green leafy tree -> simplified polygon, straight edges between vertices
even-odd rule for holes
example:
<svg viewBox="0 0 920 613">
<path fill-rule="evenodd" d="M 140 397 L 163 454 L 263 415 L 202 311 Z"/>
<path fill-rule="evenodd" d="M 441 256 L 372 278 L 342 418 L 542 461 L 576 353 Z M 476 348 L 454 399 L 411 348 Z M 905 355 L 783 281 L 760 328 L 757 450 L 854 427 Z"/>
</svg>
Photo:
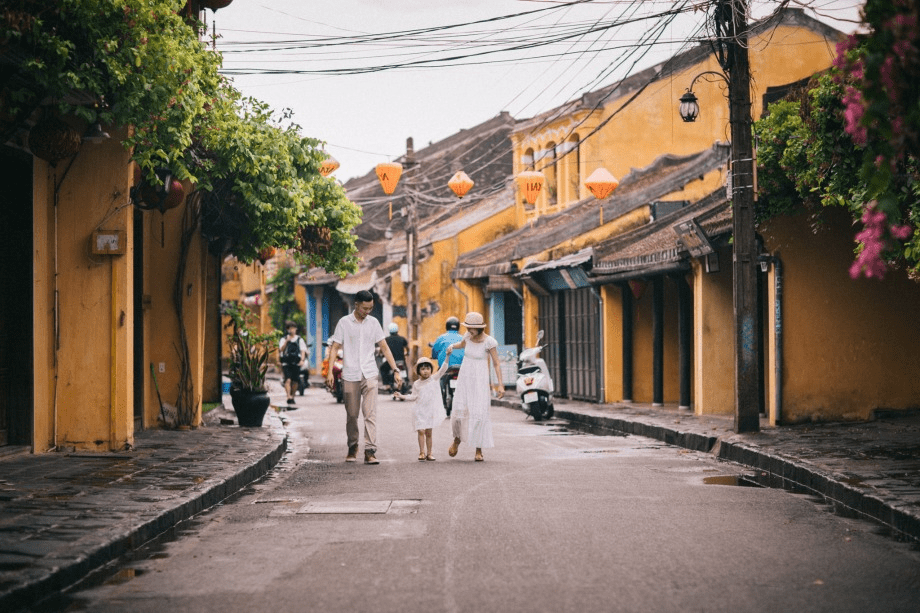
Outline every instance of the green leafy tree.
<svg viewBox="0 0 920 613">
<path fill-rule="evenodd" d="M 893 226 L 886 230 L 890 235 L 880 234 L 880 225 L 888 219 L 878 208 L 865 206 L 872 188 L 862 174 L 865 150 L 844 128 L 846 117 L 845 97 L 848 85 L 841 75 L 833 72 L 814 78 L 805 90 L 796 92 L 769 107 L 769 113 L 754 125 L 758 141 L 758 175 L 761 196 L 758 209 L 758 222 L 779 215 L 805 210 L 811 213 L 815 224 L 820 224 L 820 212 L 827 206 L 840 206 L 848 208 L 855 220 L 863 221 L 864 229 L 857 234 L 857 257 L 850 274 L 882 277 L 886 264 L 900 261 L 916 271 L 920 259 L 910 246 L 893 241 L 890 236 L 905 236 L 905 226 Z M 915 158 L 909 157 L 900 165 L 901 171 L 891 184 L 900 186 L 893 199 L 898 210 L 911 211 L 916 205 L 917 187 Z"/>
<path fill-rule="evenodd" d="M 360 209 L 346 198 L 343 189 L 334 179 L 322 177 L 318 170 L 323 157 L 319 140 L 301 137 L 297 124 L 281 125 L 265 104 L 241 96 L 219 72 L 221 57 L 198 41 L 198 21 L 183 11 L 185 0 L 60 0 L 54 4 L 35 0 L 9 0 L 0 27 L 0 44 L 21 58 L 2 88 L 2 115 L 11 126 L 21 125 L 45 100 L 53 100 L 53 112 L 76 115 L 88 121 L 132 127 L 125 144 L 147 181 L 160 184 L 156 169 L 167 169 L 174 177 L 191 182 L 203 197 L 194 223 L 200 221 L 214 251 L 250 262 L 266 247 L 295 248 L 303 262 L 343 276 L 356 269 L 356 247 L 351 229 L 360 222 Z M 304 240 L 304 229 L 322 235 L 323 241 Z"/>
</svg>

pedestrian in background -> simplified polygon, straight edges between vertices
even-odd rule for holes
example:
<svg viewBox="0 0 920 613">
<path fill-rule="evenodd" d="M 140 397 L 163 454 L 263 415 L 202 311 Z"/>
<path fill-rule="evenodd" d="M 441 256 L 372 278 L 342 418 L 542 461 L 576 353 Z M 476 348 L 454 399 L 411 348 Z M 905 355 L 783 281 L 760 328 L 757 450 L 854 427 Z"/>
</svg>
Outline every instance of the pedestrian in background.
<svg viewBox="0 0 920 613">
<path fill-rule="evenodd" d="M 298 390 L 301 370 L 307 356 L 307 345 L 303 338 L 298 335 L 298 327 L 294 322 L 289 321 L 284 324 L 288 334 L 279 340 L 279 353 L 283 377 L 283 385 L 287 394 L 287 404 L 290 410 L 296 409 L 294 396 Z"/>
<path fill-rule="evenodd" d="M 398 365 L 399 360 L 407 365 L 408 347 L 408 343 L 407 339 L 399 334 L 399 326 L 395 323 L 389 324 L 389 334 L 386 338 L 386 343 Z M 400 389 L 394 382 L 393 377 L 393 371 L 389 370 L 389 366 L 387 362 L 383 362 L 380 369 L 383 380 L 383 384 L 387 387 L 389 391 L 396 391 Z"/>
<path fill-rule="evenodd" d="M 348 442 L 348 452 L 345 462 L 355 462 L 359 446 L 358 414 L 362 411 L 364 420 L 365 464 L 380 464 L 376 457 L 376 410 L 377 386 L 379 373 L 374 351 L 375 346 L 379 348 L 393 371 L 396 384 L 400 385 L 401 379 L 392 354 L 385 340 L 386 336 L 378 320 L 370 314 L 374 306 L 374 296 L 366 289 L 356 293 L 354 311 L 339 320 L 330 339 L 329 356 L 336 356 L 339 348 L 344 348 L 342 376 L 346 417 L 346 431 Z M 327 386 L 332 390 L 334 384 L 331 366 L 326 376 Z"/>
<path fill-rule="evenodd" d="M 439 425 L 447 417 L 441 396 L 438 381 L 447 369 L 446 361 L 435 373 L 434 368 L 434 362 L 428 358 L 422 357 L 417 361 L 415 368 L 418 378 L 414 381 L 411 394 L 405 395 L 398 392 L 394 392 L 394 399 L 414 401 L 414 405 L 412 410 L 414 427 L 418 434 L 419 452 L 419 461 L 435 461 L 432 454 L 433 440 L 433 428 Z"/>
<path fill-rule="evenodd" d="M 452 458 L 457 455 L 460 443 L 464 441 L 476 448 L 475 461 L 483 461 L 482 449 L 494 447 L 490 417 L 491 395 L 489 361 L 491 361 L 496 377 L 495 393 L 498 398 L 503 397 L 504 387 L 498 357 L 496 339 L 486 334 L 483 316 L 477 312 L 468 312 L 463 324 L 467 331 L 462 340 L 449 346 L 446 351 L 449 357 L 455 350 L 464 349 L 464 356 L 458 376 L 451 417 L 452 432 L 454 437 L 453 443 L 449 449 L 449 454 Z"/>
</svg>

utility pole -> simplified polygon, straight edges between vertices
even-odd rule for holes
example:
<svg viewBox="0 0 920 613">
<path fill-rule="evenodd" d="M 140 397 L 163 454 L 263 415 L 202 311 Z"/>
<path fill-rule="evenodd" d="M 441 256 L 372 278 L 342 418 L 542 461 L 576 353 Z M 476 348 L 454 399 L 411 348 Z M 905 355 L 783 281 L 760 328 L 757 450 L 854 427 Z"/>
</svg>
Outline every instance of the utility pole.
<svg viewBox="0 0 920 613">
<path fill-rule="evenodd" d="M 752 129 L 750 86 L 750 71 L 747 43 L 747 0 L 719 0 L 714 18 L 717 29 L 718 58 L 728 76 L 731 132 L 731 175 L 733 230 L 733 286 L 735 354 L 735 417 L 734 424 L 736 432 L 755 432 L 759 430 L 759 383 L 762 377 L 761 367 L 759 362 L 760 344 L 757 315 L 757 281 L 756 272 L 758 252 L 754 227 L 754 205 Z"/>
<path fill-rule="evenodd" d="M 408 216 L 407 239 L 407 253 L 408 285 L 406 289 L 407 305 L 407 321 L 410 364 L 415 364 L 419 356 L 419 326 L 420 322 L 419 305 L 418 266 L 419 255 L 418 244 L 418 217 L 415 191 L 417 181 L 418 163 L 415 159 L 413 141 L 412 137 L 408 137 L 406 145 L 406 203 Z M 407 371 L 411 373 L 412 369 L 408 367 Z"/>
</svg>

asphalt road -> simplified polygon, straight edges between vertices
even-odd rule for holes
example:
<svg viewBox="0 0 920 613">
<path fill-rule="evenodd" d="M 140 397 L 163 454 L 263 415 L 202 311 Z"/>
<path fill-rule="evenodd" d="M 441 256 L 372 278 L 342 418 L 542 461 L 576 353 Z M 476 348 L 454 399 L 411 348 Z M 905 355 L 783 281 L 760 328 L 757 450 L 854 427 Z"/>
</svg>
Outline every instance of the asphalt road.
<svg viewBox="0 0 920 613">
<path fill-rule="evenodd" d="M 462 445 L 457 458 L 449 459 L 450 427 L 446 421 L 434 433 L 436 462 L 420 462 L 408 405 L 379 396 L 379 466 L 345 463 L 344 409 L 322 390 L 313 388 L 296 401 L 301 408 L 286 414 L 293 449 L 268 478 L 183 526 L 162 542 L 152 544 L 69 595 L 51 599 L 42 610 L 162 612 L 313 611 L 336 612 L 695 611 L 808 612 L 918 611 L 920 599 L 920 551 L 876 533 L 872 524 L 835 516 L 811 498 L 777 490 L 732 485 L 743 468 L 642 437 L 602 436 L 571 431 L 564 422 L 537 424 L 512 409 L 492 408 L 496 448 L 485 451 L 485 463 L 473 462 L 474 449 Z"/>
</svg>

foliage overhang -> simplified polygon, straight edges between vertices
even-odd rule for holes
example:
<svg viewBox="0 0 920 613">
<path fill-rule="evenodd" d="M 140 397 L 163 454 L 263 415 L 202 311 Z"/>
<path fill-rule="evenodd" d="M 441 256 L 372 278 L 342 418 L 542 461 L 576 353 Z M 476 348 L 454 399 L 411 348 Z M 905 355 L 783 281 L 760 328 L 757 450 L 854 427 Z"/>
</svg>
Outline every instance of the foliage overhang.
<svg viewBox="0 0 920 613">
<path fill-rule="evenodd" d="M 347 199 L 341 184 L 318 173 L 325 155 L 318 140 L 299 136 L 300 128 L 285 116 L 275 118 L 265 104 L 241 96 L 219 72 L 222 58 L 199 41 L 200 23 L 181 16 L 184 0 L 60 0 L 53 4 L 38 0 L 9 0 L 0 17 L 0 58 L 15 58 L 6 86 L 0 92 L 0 122 L 22 123 L 44 105 L 47 111 L 80 117 L 85 121 L 132 127 L 124 144 L 148 181 L 159 182 L 155 169 L 167 167 L 174 177 L 192 184 L 203 193 L 202 228 L 215 251 L 252 262 L 263 247 L 293 248 L 305 265 L 322 267 L 342 276 L 357 269 L 356 248 L 351 230 L 360 222 L 361 210 Z M 320 249 L 303 250 L 302 229 L 321 228 L 327 238 Z"/>
</svg>

